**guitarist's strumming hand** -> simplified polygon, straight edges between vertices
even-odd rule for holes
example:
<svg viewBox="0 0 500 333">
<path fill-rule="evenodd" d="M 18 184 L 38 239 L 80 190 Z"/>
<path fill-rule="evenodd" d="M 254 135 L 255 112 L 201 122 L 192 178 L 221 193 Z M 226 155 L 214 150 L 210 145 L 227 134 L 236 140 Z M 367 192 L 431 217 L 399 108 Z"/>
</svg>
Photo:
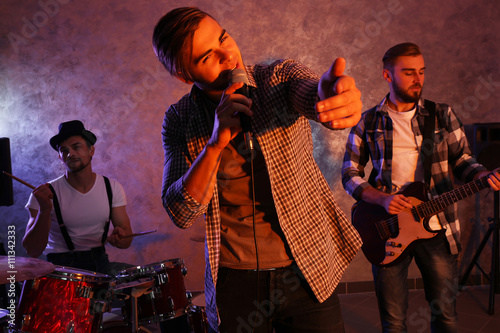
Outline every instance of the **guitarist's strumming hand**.
<svg viewBox="0 0 500 333">
<path fill-rule="evenodd" d="M 413 206 L 411 202 L 407 197 L 402 194 L 398 194 L 390 195 L 372 187 L 368 187 L 362 192 L 361 197 L 362 200 L 372 204 L 376 204 L 383 207 L 389 214 L 394 215 L 399 213 L 407 209 L 411 209 Z"/>
<path fill-rule="evenodd" d="M 384 204 L 383 205 L 387 212 L 392 215 L 395 215 L 407 209 L 411 209 L 413 206 L 408 198 L 401 194 L 396 194 L 394 195 L 389 195 L 383 200 Z"/>
</svg>

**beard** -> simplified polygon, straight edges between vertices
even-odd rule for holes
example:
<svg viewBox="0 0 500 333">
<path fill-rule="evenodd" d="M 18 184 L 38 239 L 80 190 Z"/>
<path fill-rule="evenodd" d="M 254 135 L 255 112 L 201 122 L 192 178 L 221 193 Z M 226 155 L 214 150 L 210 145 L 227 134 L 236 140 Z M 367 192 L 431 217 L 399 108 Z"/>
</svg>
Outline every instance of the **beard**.
<svg viewBox="0 0 500 333">
<path fill-rule="evenodd" d="M 419 100 L 421 96 L 423 89 L 421 84 L 417 83 L 417 84 L 411 86 L 406 90 L 401 89 L 399 85 L 395 85 L 394 90 L 396 96 L 400 99 L 406 103 L 417 103 Z M 420 88 L 420 90 L 411 92 L 409 92 L 409 90 L 415 88 Z"/>
<path fill-rule="evenodd" d="M 66 165 L 67 170 L 72 173 L 76 173 L 84 169 L 91 164 L 91 159 L 88 159 L 90 160 L 86 163 L 85 164 L 82 160 L 72 161 L 68 163 L 65 163 Z"/>
</svg>

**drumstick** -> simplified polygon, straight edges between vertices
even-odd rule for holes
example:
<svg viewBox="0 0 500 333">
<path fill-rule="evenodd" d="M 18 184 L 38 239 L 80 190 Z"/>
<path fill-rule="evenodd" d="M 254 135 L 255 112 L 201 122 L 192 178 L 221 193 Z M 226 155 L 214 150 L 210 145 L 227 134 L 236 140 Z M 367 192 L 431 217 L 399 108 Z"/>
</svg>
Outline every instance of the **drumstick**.
<svg viewBox="0 0 500 333">
<path fill-rule="evenodd" d="M 31 188 L 31 189 L 35 189 L 36 187 L 22 180 L 15 176 L 14 176 L 11 174 L 5 171 L 3 171 L 4 174 L 10 177 L 27 186 Z"/>
<path fill-rule="evenodd" d="M 154 229 L 156 230 L 151 230 L 137 233 L 126 235 L 122 237 L 120 238 L 122 239 L 130 238 L 132 237 L 144 235 L 156 232 L 158 230 Z M 109 238 L 107 238 L 105 244 L 108 244 L 109 242 Z"/>
<path fill-rule="evenodd" d="M 31 189 L 35 189 L 35 186 L 34 186 L 11 174 L 5 171 L 3 171 L 4 174 L 10 177 L 27 186 L 31 188 Z M 123 238 L 127 238 L 144 235 L 156 232 L 158 230 L 154 229 L 156 230 L 152 230 L 136 233 L 124 236 Z"/>
<path fill-rule="evenodd" d="M 138 236 L 144 235 L 156 232 L 158 230 L 149 230 L 151 231 L 146 231 L 132 234 L 121 237 L 123 238 L 128 238 Z"/>
</svg>

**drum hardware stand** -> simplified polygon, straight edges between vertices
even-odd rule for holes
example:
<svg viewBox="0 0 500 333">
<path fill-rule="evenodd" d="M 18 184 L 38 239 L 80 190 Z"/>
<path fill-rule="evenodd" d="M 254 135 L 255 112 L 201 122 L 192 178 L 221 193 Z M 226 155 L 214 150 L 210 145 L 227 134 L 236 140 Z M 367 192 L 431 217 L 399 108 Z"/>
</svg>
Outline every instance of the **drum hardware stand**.
<svg viewBox="0 0 500 333">
<path fill-rule="evenodd" d="M 152 332 L 145 328 L 141 326 L 139 326 L 138 315 L 138 310 L 137 306 L 138 304 L 137 299 L 141 296 L 147 293 L 147 289 L 148 290 L 150 286 L 148 284 L 145 288 L 144 286 L 133 287 L 130 295 L 132 299 L 131 306 L 132 304 L 132 331 L 133 333 L 137 332 L 141 332 L 152 333 Z"/>
<path fill-rule="evenodd" d="M 490 285 L 488 314 L 494 315 L 495 293 L 500 293 L 500 266 L 499 268 L 500 252 L 499 240 L 500 234 L 500 219 L 499 214 L 500 208 L 499 191 L 494 191 L 494 218 L 488 218 L 490 225 L 473 258 L 466 270 L 458 286 L 464 286 L 469 275 L 475 265 L 477 265 L 481 272 L 488 278 L 488 276 L 482 269 L 477 262 L 478 259 L 488 240 L 490 235 L 493 234 L 492 256 L 491 261 L 491 270 L 489 279 Z"/>
<path fill-rule="evenodd" d="M 140 280 L 129 282 L 123 283 L 116 286 L 115 290 L 123 294 L 131 297 L 131 312 L 132 329 L 131 327 L 133 333 L 140 332 L 153 333 L 145 328 L 139 325 L 138 314 L 138 298 L 143 295 L 151 292 L 150 288 L 154 285 L 155 281 L 151 279 L 138 279 Z"/>
</svg>

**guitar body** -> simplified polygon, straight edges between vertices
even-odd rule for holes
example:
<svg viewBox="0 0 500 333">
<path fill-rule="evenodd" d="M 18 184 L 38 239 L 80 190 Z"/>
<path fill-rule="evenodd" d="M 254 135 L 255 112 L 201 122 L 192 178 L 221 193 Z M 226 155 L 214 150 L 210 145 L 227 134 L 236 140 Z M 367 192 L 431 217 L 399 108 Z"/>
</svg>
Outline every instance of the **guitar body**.
<svg viewBox="0 0 500 333">
<path fill-rule="evenodd" d="M 429 218 L 419 218 L 412 209 L 406 210 L 396 215 L 391 215 L 381 206 L 361 201 L 353 206 L 352 217 L 352 223 L 360 235 L 363 241 L 362 250 L 369 262 L 379 266 L 386 266 L 397 263 L 417 241 L 434 237 L 442 231 L 433 231 L 428 229 L 428 222 Z M 418 206 L 423 202 L 428 201 L 424 184 L 419 182 L 414 182 L 409 185 L 400 193 L 409 198 L 414 206 Z M 384 230 L 387 232 L 380 232 Z"/>
</svg>

